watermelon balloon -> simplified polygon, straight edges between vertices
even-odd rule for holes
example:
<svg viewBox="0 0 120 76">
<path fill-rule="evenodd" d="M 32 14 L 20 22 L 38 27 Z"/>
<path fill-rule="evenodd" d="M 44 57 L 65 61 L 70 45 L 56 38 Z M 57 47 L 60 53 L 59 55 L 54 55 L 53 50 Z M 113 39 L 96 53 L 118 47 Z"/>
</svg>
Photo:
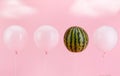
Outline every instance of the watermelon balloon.
<svg viewBox="0 0 120 76">
<path fill-rule="evenodd" d="M 71 26 L 73 27 L 68 28 L 65 33 L 64 36 L 64 43 L 67 49 L 72 52 L 81 52 L 82 51 L 87 47 L 89 39 L 88 40 L 88 35 L 84 29 L 80 27 L 76 26 Z"/>
</svg>

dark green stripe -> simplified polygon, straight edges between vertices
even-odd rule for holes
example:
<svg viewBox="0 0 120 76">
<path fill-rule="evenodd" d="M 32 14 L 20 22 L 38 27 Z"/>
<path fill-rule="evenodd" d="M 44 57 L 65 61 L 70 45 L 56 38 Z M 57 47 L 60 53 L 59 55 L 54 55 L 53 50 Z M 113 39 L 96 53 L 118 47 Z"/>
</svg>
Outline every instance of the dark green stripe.
<svg viewBox="0 0 120 76">
<path fill-rule="evenodd" d="M 83 47 L 82 51 L 85 47 L 86 45 L 86 40 L 85 31 L 82 30 L 83 32 L 84 43 L 82 47 Z"/>
<path fill-rule="evenodd" d="M 84 45 L 85 42 L 84 37 L 84 33 L 80 28 L 81 38 L 81 42 L 80 40 L 81 46 L 80 44 L 81 50 L 82 52 Z"/>
<path fill-rule="evenodd" d="M 81 42 L 81 35 L 79 27 L 77 31 L 78 31 L 78 43 L 79 45 L 78 50 L 80 50 L 80 44 L 81 46 L 80 40 Z"/>
<path fill-rule="evenodd" d="M 67 40 L 67 47 L 70 51 L 70 39 L 72 30 L 70 28 L 68 33 Z"/>
<path fill-rule="evenodd" d="M 73 28 L 71 29 L 70 38 L 70 50 L 73 51 L 72 48 L 73 48 L 72 44 L 73 40 L 72 38 L 73 34 Z"/>
<path fill-rule="evenodd" d="M 67 30 L 65 33 L 64 38 L 64 42 L 67 48 L 68 46 L 68 37 L 70 30 Z"/>
<path fill-rule="evenodd" d="M 75 27 L 73 27 L 72 38 L 72 51 L 75 52 Z"/>
<path fill-rule="evenodd" d="M 86 32 L 83 30 L 82 30 L 84 34 L 84 41 L 85 39 L 84 45 L 84 49 L 87 45 L 86 43 L 87 39 L 86 36 Z"/>
<path fill-rule="evenodd" d="M 79 38 L 78 27 L 76 30 L 76 42 L 77 46 L 76 44 L 77 49 L 75 50 L 79 51 L 79 41 L 78 43 Z"/>
<path fill-rule="evenodd" d="M 74 51 L 77 52 L 76 47 L 77 43 L 76 45 L 76 28 L 74 28 Z"/>
<path fill-rule="evenodd" d="M 82 31 L 84 32 L 85 42 L 84 46 L 85 45 L 84 47 L 85 49 L 88 43 L 88 37 L 87 33 L 83 30 Z"/>
</svg>

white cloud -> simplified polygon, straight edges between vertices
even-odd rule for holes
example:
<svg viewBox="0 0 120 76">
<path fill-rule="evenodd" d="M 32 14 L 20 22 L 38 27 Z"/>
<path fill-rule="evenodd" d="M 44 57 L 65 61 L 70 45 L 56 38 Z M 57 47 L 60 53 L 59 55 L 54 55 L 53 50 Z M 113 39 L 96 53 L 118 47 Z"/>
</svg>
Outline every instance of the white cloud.
<svg viewBox="0 0 120 76">
<path fill-rule="evenodd" d="M 34 14 L 36 11 L 35 9 L 23 4 L 21 1 L 17 0 L 6 0 L 3 2 L 3 6 L 2 7 L 4 8 L 0 9 L 0 15 L 1 17 L 10 18 L 17 18 L 23 16 Z"/>
<path fill-rule="evenodd" d="M 120 10 L 120 0 L 76 0 L 74 4 L 72 5 L 70 9 L 71 13 L 78 15 L 95 16 L 99 16 L 109 14 L 114 14 L 119 12 Z"/>
</svg>

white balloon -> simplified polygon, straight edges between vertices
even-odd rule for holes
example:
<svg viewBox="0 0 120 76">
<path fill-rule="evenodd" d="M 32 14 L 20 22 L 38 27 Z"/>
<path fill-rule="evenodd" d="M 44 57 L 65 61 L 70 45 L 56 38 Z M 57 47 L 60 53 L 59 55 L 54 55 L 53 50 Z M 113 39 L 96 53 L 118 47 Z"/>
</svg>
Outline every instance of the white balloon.
<svg viewBox="0 0 120 76">
<path fill-rule="evenodd" d="M 95 31 L 94 35 L 94 39 L 93 37 L 95 45 L 98 49 L 99 49 L 106 52 L 106 51 L 110 51 L 114 48 L 117 43 L 118 39 L 118 33 L 117 32 L 113 27 L 109 26 L 103 26 L 99 28 Z"/>
<path fill-rule="evenodd" d="M 19 51 L 17 50 L 22 50 L 24 46 L 27 39 L 27 33 L 25 29 L 20 26 L 16 25 L 15 25 L 8 27 L 4 32 L 3 36 L 3 40 L 6 46 L 11 50 L 17 51 L 15 50 Z"/>
<path fill-rule="evenodd" d="M 42 50 L 47 50 L 52 48 L 56 46 L 58 42 L 59 38 L 59 34 L 57 30 L 51 26 L 49 25 L 43 25 L 45 26 L 40 26 L 34 33 L 34 40 L 37 46 L 38 47 Z"/>
</svg>

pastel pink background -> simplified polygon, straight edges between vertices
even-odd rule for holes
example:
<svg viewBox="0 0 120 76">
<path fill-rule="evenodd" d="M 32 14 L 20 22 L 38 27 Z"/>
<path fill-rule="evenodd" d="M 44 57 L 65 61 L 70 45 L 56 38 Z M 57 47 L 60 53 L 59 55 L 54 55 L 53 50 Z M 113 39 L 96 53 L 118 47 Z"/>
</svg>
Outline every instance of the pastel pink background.
<svg viewBox="0 0 120 76">
<path fill-rule="evenodd" d="M 117 14 L 113 16 L 107 16 L 95 18 L 75 16 L 69 13 L 69 9 L 72 4 L 75 0 L 23 0 L 25 4 L 35 8 L 38 9 L 38 13 L 31 16 L 27 16 L 16 19 L 12 19 L 0 18 L 0 76 L 14 76 L 15 71 L 14 67 L 15 61 L 17 66 L 16 71 L 16 75 L 19 76 L 99 76 L 102 74 L 113 76 L 120 76 L 120 52 L 119 48 L 120 44 L 119 39 L 117 46 L 111 51 L 106 54 L 104 59 L 102 58 L 103 54 L 103 52 L 99 50 L 94 46 L 93 41 L 93 34 L 96 29 L 102 25 L 108 25 L 113 26 L 119 33 L 120 31 L 120 27 L 119 29 L 120 23 L 120 13 Z M 19 53 L 16 57 L 15 53 L 11 50 L 8 50 L 4 44 L 2 38 L 3 31 L 9 26 L 14 24 L 23 26 L 27 31 L 29 35 L 28 44 L 29 45 L 25 46 L 24 50 L 19 52 Z M 79 53 L 72 53 L 68 51 L 64 45 L 63 41 L 63 37 L 65 30 L 69 27 L 74 25 L 77 25 L 84 28 L 87 32 L 89 36 L 89 44 L 87 48 L 83 52 Z M 41 50 L 37 48 L 33 40 L 33 33 L 39 26 L 47 24 L 51 25 L 56 28 L 59 32 L 60 36 L 60 39 L 58 45 L 54 48 L 48 51 L 48 55 L 45 56 L 45 55 Z"/>
</svg>

